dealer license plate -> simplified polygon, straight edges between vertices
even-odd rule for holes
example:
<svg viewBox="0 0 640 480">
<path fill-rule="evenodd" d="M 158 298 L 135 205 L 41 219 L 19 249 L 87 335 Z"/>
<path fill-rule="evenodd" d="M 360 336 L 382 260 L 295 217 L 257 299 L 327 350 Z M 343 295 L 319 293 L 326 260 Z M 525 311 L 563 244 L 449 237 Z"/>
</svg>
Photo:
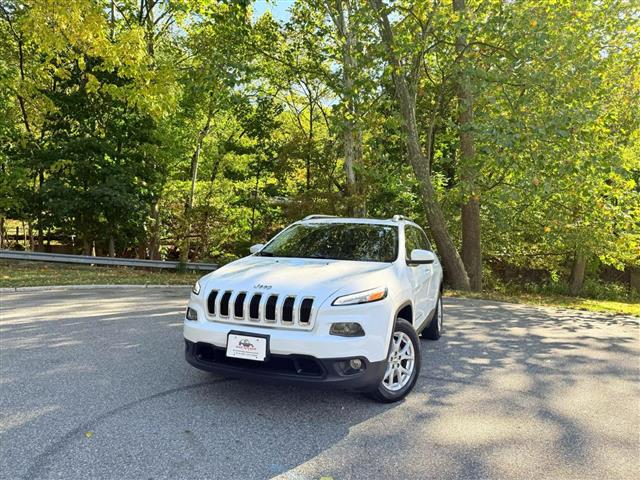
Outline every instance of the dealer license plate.
<svg viewBox="0 0 640 480">
<path fill-rule="evenodd" d="M 230 333 L 228 336 L 226 352 L 227 357 L 255 360 L 256 361 L 264 361 L 267 353 L 267 339 L 265 338 L 242 334 Z"/>
</svg>

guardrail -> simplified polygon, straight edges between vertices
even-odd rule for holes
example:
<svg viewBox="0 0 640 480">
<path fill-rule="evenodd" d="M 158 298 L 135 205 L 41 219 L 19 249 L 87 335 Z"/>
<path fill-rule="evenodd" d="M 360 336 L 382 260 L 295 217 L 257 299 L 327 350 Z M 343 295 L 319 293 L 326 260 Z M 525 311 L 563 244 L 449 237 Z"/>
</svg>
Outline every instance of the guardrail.
<svg viewBox="0 0 640 480">
<path fill-rule="evenodd" d="M 7 250 L 0 250 L 0 259 L 47 262 L 98 265 L 138 267 L 149 268 L 172 269 L 176 270 L 181 266 L 180 262 L 174 261 L 167 261 L 123 258 L 101 257 L 61 254 Z M 212 271 L 218 268 L 218 264 L 206 263 L 187 263 L 182 266 L 188 270 Z"/>
</svg>

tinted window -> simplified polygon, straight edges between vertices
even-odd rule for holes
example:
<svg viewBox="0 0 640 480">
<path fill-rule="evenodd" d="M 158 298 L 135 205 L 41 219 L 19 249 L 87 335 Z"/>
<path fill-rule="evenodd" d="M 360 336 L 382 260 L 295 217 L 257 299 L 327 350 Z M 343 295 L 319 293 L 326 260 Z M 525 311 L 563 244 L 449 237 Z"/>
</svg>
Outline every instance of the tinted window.
<svg viewBox="0 0 640 480">
<path fill-rule="evenodd" d="M 410 226 L 405 226 L 405 239 L 406 255 L 407 259 L 410 259 L 410 254 L 413 249 L 431 250 L 430 244 L 424 232 L 417 228 Z"/>
<path fill-rule="evenodd" d="M 424 246 L 421 248 L 432 251 L 432 248 L 428 239 L 426 235 L 422 230 L 418 230 L 421 238 L 421 244 Z"/>
<path fill-rule="evenodd" d="M 421 245 L 420 232 L 415 228 L 408 226 L 405 229 L 405 237 L 406 257 L 408 259 L 412 258 L 410 255 L 412 250 L 417 249 L 422 249 Z"/>
<path fill-rule="evenodd" d="M 398 239 L 397 227 L 371 224 L 323 223 L 294 225 L 281 233 L 259 253 L 263 256 L 310 258 L 383 262 L 391 262 L 396 259 Z"/>
</svg>

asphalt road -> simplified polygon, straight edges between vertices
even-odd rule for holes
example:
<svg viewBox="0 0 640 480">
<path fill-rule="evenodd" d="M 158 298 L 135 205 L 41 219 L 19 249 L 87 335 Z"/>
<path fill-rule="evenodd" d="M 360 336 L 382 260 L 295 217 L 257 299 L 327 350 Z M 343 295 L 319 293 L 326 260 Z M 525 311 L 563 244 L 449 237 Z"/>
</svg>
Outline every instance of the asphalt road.
<svg viewBox="0 0 640 480">
<path fill-rule="evenodd" d="M 438 342 L 422 341 L 423 371 L 413 394 L 400 404 L 382 405 L 353 393 L 260 384 L 222 378 L 193 369 L 183 359 L 181 317 L 188 289 L 138 289 L 31 291 L 0 293 L 0 478 L 5 479 L 291 479 L 526 479 L 633 479 L 640 468 L 640 320 L 471 300 L 446 300 L 446 335 Z"/>
</svg>

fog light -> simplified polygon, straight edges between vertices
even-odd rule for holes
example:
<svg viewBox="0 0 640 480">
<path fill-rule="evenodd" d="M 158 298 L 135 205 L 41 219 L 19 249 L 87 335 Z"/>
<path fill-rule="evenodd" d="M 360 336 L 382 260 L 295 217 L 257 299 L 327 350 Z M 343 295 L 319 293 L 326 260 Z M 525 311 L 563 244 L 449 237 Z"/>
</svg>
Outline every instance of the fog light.
<svg viewBox="0 0 640 480">
<path fill-rule="evenodd" d="M 354 359 L 350 360 L 350 365 L 351 369 L 358 370 L 362 367 L 362 361 L 359 359 Z"/>
<path fill-rule="evenodd" d="M 332 323 L 330 330 L 330 334 L 340 336 L 353 337 L 364 336 L 365 332 L 364 331 L 359 323 L 349 322 L 342 322 L 340 323 Z"/>
<path fill-rule="evenodd" d="M 197 315 L 197 311 L 193 309 L 189 308 L 187 308 L 186 315 L 187 320 L 196 321 L 197 321 L 198 317 Z"/>
</svg>

